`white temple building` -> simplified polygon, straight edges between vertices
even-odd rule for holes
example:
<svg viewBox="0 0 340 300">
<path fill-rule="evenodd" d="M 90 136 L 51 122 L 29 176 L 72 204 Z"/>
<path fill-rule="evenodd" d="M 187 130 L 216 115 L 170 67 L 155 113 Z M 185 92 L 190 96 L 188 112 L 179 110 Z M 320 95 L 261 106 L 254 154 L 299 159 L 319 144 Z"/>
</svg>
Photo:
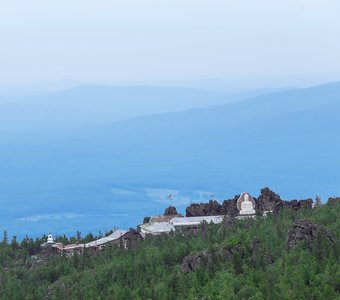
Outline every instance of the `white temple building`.
<svg viewBox="0 0 340 300">
<path fill-rule="evenodd" d="M 122 237 L 129 231 L 124 230 L 116 229 L 113 233 L 109 235 L 85 244 L 85 248 L 91 248 L 95 251 L 101 250 L 108 246 L 109 245 L 118 244 L 121 237 Z"/>
<path fill-rule="evenodd" d="M 173 231 L 189 231 L 195 233 L 197 233 L 200 226 L 205 222 L 209 224 L 213 223 L 214 224 L 220 224 L 223 220 L 224 216 L 199 216 L 195 217 L 174 217 L 167 221 L 159 222 L 151 220 L 151 222 L 144 224 L 138 226 L 143 237 L 148 234 L 155 235 L 163 234 L 167 234 Z"/>
</svg>

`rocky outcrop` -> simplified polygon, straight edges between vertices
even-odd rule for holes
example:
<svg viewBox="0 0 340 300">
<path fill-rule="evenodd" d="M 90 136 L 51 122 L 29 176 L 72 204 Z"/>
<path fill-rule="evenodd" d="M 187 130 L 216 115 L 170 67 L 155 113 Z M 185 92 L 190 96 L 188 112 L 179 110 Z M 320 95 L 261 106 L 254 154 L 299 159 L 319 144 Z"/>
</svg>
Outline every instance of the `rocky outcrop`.
<svg viewBox="0 0 340 300">
<path fill-rule="evenodd" d="M 141 241 L 143 240 L 143 238 L 139 231 L 135 230 L 137 229 L 130 228 L 128 232 L 122 236 L 122 240 L 124 248 L 128 249 L 135 246 L 137 244 Z"/>
<path fill-rule="evenodd" d="M 273 256 L 269 253 L 264 250 L 259 239 L 255 236 L 254 237 L 250 245 L 250 250 L 252 251 L 251 260 L 254 267 L 258 266 L 262 263 L 273 263 L 274 261 Z"/>
<path fill-rule="evenodd" d="M 294 210 L 303 209 L 312 209 L 313 199 L 310 198 L 305 200 L 296 200 L 286 201 L 282 200 L 280 196 L 267 187 L 262 189 L 261 188 L 261 193 L 256 202 L 256 211 L 261 214 L 267 211 L 273 211 L 274 214 L 278 214 L 281 209 L 296 209 Z"/>
<path fill-rule="evenodd" d="M 47 288 L 47 292 L 44 299 L 47 300 L 54 299 L 53 296 L 53 294 L 54 290 L 58 290 L 60 295 L 61 294 L 65 295 L 66 289 L 65 284 L 61 281 L 57 281 L 55 282 Z"/>
<path fill-rule="evenodd" d="M 257 212 L 261 214 L 266 211 L 273 211 L 276 204 L 281 202 L 282 201 L 279 195 L 272 191 L 267 187 L 262 189 L 261 188 L 260 194 L 257 200 L 256 201 L 256 206 L 255 208 Z"/>
<path fill-rule="evenodd" d="M 210 200 L 209 203 L 191 204 L 186 210 L 186 216 L 189 217 L 195 216 L 218 215 L 223 215 L 236 216 L 240 213 L 237 207 L 237 201 L 241 195 L 235 195 L 234 199 L 224 200 L 222 204 L 220 204 L 215 200 Z M 261 193 L 258 199 L 254 198 L 256 204 L 255 206 L 256 212 L 261 214 L 265 211 L 273 211 L 276 204 L 282 201 L 279 195 L 278 195 L 266 187 L 267 188 L 261 189 Z"/>
<path fill-rule="evenodd" d="M 150 223 L 149 222 L 151 218 L 152 217 L 144 217 L 143 221 L 143 225 L 144 224 Z"/>
<path fill-rule="evenodd" d="M 235 224 L 236 220 L 235 218 L 231 216 L 227 216 L 224 220 L 223 223 L 223 227 L 228 228 L 233 227 Z"/>
<path fill-rule="evenodd" d="M 311 209 L 312 207 L 313 199 L 284 201 L 281 197 L 267 187 L 262 189 L 258 198 L 253 198 L 255 202 L 255 209 L 257 214 L 261 215 L 265 212 L 271 211 L 274 213 L 278 213 L 282 208 L 293 209 Z M 186 216 L 189 217 L 199 216 L 218 215 L 228 215 L 234 217 L 238 215 L 239 211 L 237 207 L 237 201 L 241 195 L 237 195 L 232 199 L 224 200 L 222 204 L 219 203 L 215 200 L 211 200 L 207 203 L 192 204 L 186 208 Z M 332 203 L 340 200 L 340 198 L 330 198 Z"/>
<path fill-rule="evenodd" d="M 233 198 L 235 199 L 226 200 L 221 204 L 219 203 L 215 200 L 211 200 L 207 203 L 193 204 L 186 208 L 186 216 L 189 217 L 201 216 L 216 215 L 226 215 L 234 216 L 238 214 L 238 210 L 236 204 L 239 197 L 239 195 L 238 195 Z"/>
<path fill-rule="evenodd" d="M 252 254 L 251 259 L 253 265 L 256 266 L 258 259 L 259 253 L 261 249 L 261 244 L 259 240 L 258 240 L 256 236 L 253 239 L 252 244 L 251 242 L 250 249 L 252 250 Z"/>
<path fill-rule="evenodd" d="M 163 215 L 166 216 L 174 216 L 178 215 L 178 213 L 176 207 L 170 206 L 167 208 L 166 208 Z"/>
<path fill-rule="evenodd" d="M 206 267 L 210 266 L 212 263 L 212 255 L 210 254 L 206 251 L 202 251 L 197 254 L 192 256 L 185 256 L 181 265 L 181 271 L 184 273 L 194 271 L 199 267 L 201 266 Z"/>
<path fill-rule="evenodd" d="M 233 199 L 225 200 L 223 201 L 222 205 L 224 214 L 229 216 L 231 217 L 235 217 L 237 214 L 238 216 L 239 211 L 237 207 L 237 200 L 239 199 L 240 195 L 235 195 Z"/>
<path fill-rule="evenodd" d="M 287 249 L 289 250 L 293 248 L 299 241 L 303 241 L 307 243 L 307 245 L 311 248 L 313 244 L 313 243 L 319 234 L 321 235 L 328 240 L 333 243 L 334 241 L 331 234 L 326 230 L 321 227 L 317 224 L 312 223 L 307 220 L 297 220 L 290 229 L 288 234 L 288 238 L 286 244 Z"/>
<path fill-rule="evenodd" d="M 186 217 L 202 216 L 215 215 L 219 215 L 223 214 L 222 209 L 222 205 L 220 204 L 215 200 L 211 200 L 207 203 L 193 204 L 186 208 Z"/>
<path fill-rule="evenodd" d="M 326 203 L 331 204 L 337 204 L 335 203 L 339 204 L 340 202 L 340 197 L 330 197 L 329 199 L 328 197 L 328 202 Z"/>
<path fill-rule="evenodd" d="M 194 271 L 200 267 L 206 268 L 211 267 L 213 263 L 220 261 L 230 261 L 233 257 L 236 252 L 239 252 L 243 256 L 241 252 L 241 247 L 238 245 L 233 248 L 227 249 L 222 249 L 217 251 L 213 253 L 206 251 L 201 251 L 194 255 L 184 257 L 181 266 L 181 272 L 186 273 Z"/>
<path fill-rule="evenodd" d="M 303 200 L 299 200 L 283 201 L 277 202 L 274 207 L 273 212 L 275 214 L 280 213 L 278 212 L 282 209 L 292 209 L 296 210 L 303 209 L 312 209 L 313 199 L 309 198 L 310 199 Z"/>
</svg>

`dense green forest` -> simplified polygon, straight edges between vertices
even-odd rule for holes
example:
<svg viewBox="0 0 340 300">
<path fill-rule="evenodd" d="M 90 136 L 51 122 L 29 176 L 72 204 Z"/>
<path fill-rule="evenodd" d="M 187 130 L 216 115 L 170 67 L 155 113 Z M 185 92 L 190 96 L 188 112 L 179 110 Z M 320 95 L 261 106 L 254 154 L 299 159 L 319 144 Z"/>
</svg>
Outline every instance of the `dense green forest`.
<svg viewBox="0 0 340 300">
<path fill-rule="evenodd" d="M 16 240 L 3 242 L 0 246 L 0 299 L 232 299 L 340 299 L 340 203 L 330 203 L 313 209 L 283 210 L 277 215 L 234 221 L 229 219 L 224 225 L 205 225 L 198 236 L 185 234 L 178 232 L 169 235 L 148 237 L 130 250 L 116 246 L 107 249 L 95 255 L 87 253 L 69 258 L 39 253 L 39 240 L 26 239 L 19 244 Z M 287 243 L 289 232 L 295 222 L 301 219 L 307 220 L 319 227 L 316 238 L 308 242 L 303 240 L 288 248 Z M 195 268 L 186 271 L 182 261 L 189 261 L 188 256 L 196 262 Z"/>
</svg>

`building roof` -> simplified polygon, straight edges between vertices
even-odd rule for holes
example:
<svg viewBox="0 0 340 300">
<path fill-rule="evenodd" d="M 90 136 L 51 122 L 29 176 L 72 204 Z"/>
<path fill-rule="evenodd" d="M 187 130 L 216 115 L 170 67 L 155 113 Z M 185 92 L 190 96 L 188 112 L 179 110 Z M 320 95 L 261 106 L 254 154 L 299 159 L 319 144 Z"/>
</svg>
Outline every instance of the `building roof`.
<svg viewBox="0 0 340 300">
<path fill-rule="evenodd" d="M 173 224 L 173 226 L 187 226 L 198 225 L 205 221 L 205 222 L 210 223 L 218 224 L 222 222 L 224 217 L 225 216 L 201 216 L 197 217 L 178 217 L 174 218 L 169 222 Z"/>
<path fill-rule="evenodd" d="M 171 220 L 173 218 L 177 216 L 170 216 L 172 215 L 168 216 L 168 215 L 166 216 L 155 216 L 151 217 L 149 223 L 155 222 L 159 223 L 163 222 L 167 222 Z"/>
<path fill-rule="evenodd" d="M 139 225 L 142 234 L 153 234 L 170 233 L 171 231 L 175 231 L 175 226 L 193 226 L 201 224 L 203 222 L 218 224 L 223 221 L 224 216 L 201 216 L 197 217 L 172 217 L 169 221 L 165 222 L 157 222 L 151 221 L 145 224 Z"/>
<path fill-rule="evenodd" d="M 102 245 L 113 241 L 118 239 L 122 236 L 128 232 L 126 230 L 122 230 L 118 229 L 113 232 L 113 233 L 106 237 L 101 238 L 91 242 L 85 244 L 85 247 L 94 247 Z"/>
<path fill-rule="evenodd" d="M 141 225 L 140 224 L 140 228 L 145 232 L 143 233 L 169 233 L 172 229 L 174 232 L 174 225 L 169 222 L 156 222 L 152 223 L 149 223 Z"/>
<path fill-rule="evenodd" d="M 52 245 L 52 248 L 55 248 L 59 250 L 63 250 L 64 246 L 63 243 L 56 243 Z"/>
<path fill-rule="evenodd" d="M 70 250 L 78 248 L 83 248 L 84 246 L 84 244 L 68 244 L 70 245 L 65 245 L 63 249 L 66 250 Z"/>
</svg>

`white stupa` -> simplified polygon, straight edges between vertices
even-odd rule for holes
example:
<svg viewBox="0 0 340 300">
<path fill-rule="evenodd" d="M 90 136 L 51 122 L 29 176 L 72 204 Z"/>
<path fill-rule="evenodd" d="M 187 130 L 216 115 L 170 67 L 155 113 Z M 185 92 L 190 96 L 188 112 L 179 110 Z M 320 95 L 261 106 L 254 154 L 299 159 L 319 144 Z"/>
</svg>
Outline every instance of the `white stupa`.
<svg viewBox="0 0 340 300">
<path fill-rule="evenodd" d="M 47 244 L 53 244 L 54 242 L 53 238 L 51 234 L 49 234 L 47 240 Z"/>
</svg>

